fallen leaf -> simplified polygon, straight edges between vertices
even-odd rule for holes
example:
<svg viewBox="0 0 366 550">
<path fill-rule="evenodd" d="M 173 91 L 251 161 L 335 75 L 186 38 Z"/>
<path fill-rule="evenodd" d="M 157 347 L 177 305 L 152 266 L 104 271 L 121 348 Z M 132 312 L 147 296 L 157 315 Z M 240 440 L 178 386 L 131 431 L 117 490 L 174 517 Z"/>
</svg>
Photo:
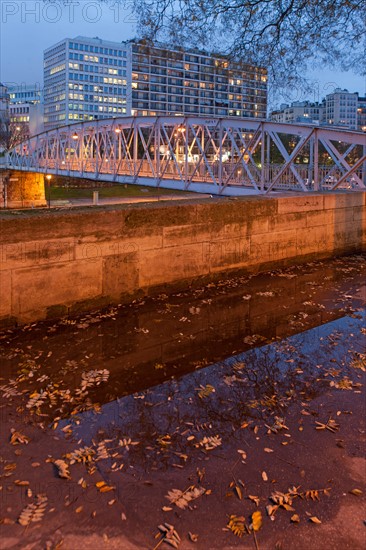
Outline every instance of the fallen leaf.
<svg viewBox="0 0 366 550">
<path fill-rule="evenodd" d="M 242 500 L 242 493 L 241 488 L 237 485 L 235 485 L 234 488 L 234 492 L 239 499 L 240 500 Z"/>
<path fill-rule="evenodd" d="M 32 522 L 38 522 L 42 520 L 47 506 L 47 500 L 48 502 L 47 496 L 43 495 L 37 495 L 35 502 L 27 505 L 22 511 L 18 519 L 18 523 L 23 526 L 28 526 Z"/>
<path fill-rule="evenodd" d="M 350 494 L 357 496 L 360 496 L 364 493 L 359 489 L 355 488 L 350 491 L 349 490 Z"/>
<path fill-rule="evenodd" d="M 196 534 L 194 534 L 190 532 L 187 534 L 189 535 L 189 539 L 193 542 L 196 543 L 198 540 L 198 535 Z"/>
<path fill-rule="evenodd" d="M 300 521 L 300 517 L 296 514 L 294 514 L 291 518 L 291 522 L 295 523 L 299 523 Z"/>
<path fill-rule="evenodd" d="M 264 482 L 268 481 L 268 476 L 266 472 L 264 470 L 262 473 L 262 477 L 263 481 L 266 481 Z"/>
<path fill-rule="evenodd" d="M 12 434 L 10 438 L 10 442 L 12 445 L 23 444 L 28 444 L 30 440 L 31 439 L 20 432 L 13 429 L 11 431 Z"/>
<path fill-rule="evenodd" d="M 308 519 L 312 522 L 316 524 L 320 524 L 322 523 L 321 520 L 319 520 L 316 516 L 312 516 Z"/>
<path fill-rule="evenodd" d="M 245 518 L 242 516 L 230 515 L 229 519 L 229 523 L 227 525 L 228 528 L 232 531 L 234 535 L 240 538 L 245 534 L 249 533 L 249 530 L 245 522 Z"/>
<path fill-rule="evenodd" d="M 258 496 L 248 495 L 248 498 L 255 503 L 258 508 L 260 502 L 260 498 Z"/>
<path fill-rule="evenodd" d="M 69 479 L 70 481 L 71 477 L 68 465 L 64 460 L 58 459 L 59 460 L 54 460 L 53 463 L 56 467 L 58 471 L 58 474 L 60 478 Z"/>
<path fill-rule="evenodd" d="M 262 525 L 262 515 L 260 511 L 256 511 L 251 515 L 252 521 L 251 528 L 255 531 L 259 531 Z"/>
<path fill-rule="evenodd" d="M 182 509 L 188 508 L 190 502 L 200 497 L 205 493 L 205 488 L 201 487 L 190 486 L 189 488 L 184 491 L 178 489 L 174 489 L 168 492 L 166 498 L 173 504 Z"/>
</svg>

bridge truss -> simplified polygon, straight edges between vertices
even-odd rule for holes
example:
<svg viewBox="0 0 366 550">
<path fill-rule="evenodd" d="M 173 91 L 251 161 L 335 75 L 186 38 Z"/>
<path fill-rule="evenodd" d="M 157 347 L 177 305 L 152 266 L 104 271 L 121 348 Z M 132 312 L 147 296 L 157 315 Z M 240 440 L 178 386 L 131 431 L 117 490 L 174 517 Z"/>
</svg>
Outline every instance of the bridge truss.
<svg viewBox="0 0 366 550">
<path fill-rule="evenodd" d="M 176 116 L 162 117 L 125 117 L 78 123 L 47 131 L 31 138 L 12 149 L 7 156 L 7 167 L 20 170 L 114 182 L 135 184 L 225 195 L 262 194 L 277 190 L 317 191 L 341 189 L 366 189 L 366 133 L 315 127 L 303 125 L 262 122 L 250 119 L 216 119 Z"/>
</svg>

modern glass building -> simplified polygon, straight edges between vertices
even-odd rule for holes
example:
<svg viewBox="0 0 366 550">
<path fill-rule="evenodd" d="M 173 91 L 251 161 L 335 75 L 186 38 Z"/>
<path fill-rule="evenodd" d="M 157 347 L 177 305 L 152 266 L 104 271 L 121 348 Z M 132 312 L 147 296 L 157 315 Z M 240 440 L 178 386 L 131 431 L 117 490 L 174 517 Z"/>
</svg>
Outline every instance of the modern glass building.
<svg viewBox="0 0 366 550">
<path fill-rule="evenodd" d="M 78 121 L 98 119 L 124 115 L 170 115 L 181 114 L 207 116 L 266 118 L 267 104 L 267 71 L 263 68 L 237 62 L 196 50 L 173 50 L 163 46 L 151 47 L 136 40 L 119 43 L 79 36 L 73 39 L 65 39 L 44 52 L 44 81 L 45 129 Z"/>
<path fill-rule="evenodd" d="M 44 52 L 44 102 L 45 106 L 44 119 L 45 129 L 60 126 L 78 121 L 112 117 L 127 114 L 127 51 L 126 44 L 110 42 L 96 38 L 87 38 L 78 36 L 74 39 L 65 39 Z"/>
</svg>

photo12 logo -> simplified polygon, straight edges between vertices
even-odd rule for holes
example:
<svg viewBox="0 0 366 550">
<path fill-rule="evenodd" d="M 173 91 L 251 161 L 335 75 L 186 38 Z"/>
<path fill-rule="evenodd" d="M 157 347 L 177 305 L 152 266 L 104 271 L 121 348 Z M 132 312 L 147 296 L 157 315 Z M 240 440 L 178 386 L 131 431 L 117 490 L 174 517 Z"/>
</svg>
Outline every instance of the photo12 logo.
<svg viewBox="0 0 366 550">
<path fill-rule="evenodd" d="M 135 23 L 136 19 L 133 9 L 133 2 L 120 0 L 106 2 L 92 1 L 64 0 L 29 0 L 25 1 L 15 0 L 2 0 L 1 4 L 1 20 L 2 24 L 13 22 L 28 23 L 57 23 L 61 21 L 65 22 L 74 23 L 81 20 L 87 23 L 93 24 L 98 23 L 104 18 L 115 23 Z"/>
</svg>

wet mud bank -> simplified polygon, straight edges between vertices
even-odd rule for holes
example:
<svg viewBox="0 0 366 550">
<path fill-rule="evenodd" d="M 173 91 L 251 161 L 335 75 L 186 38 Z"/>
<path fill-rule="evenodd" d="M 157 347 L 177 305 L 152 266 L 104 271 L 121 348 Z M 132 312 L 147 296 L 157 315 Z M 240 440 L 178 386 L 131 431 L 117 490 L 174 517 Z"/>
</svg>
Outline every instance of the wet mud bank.
<svg viewBox="0 0 366 550">
<path fill-rule="evenodd" d="M 360 550 L 364 547 L 365 461 L 366 277 L 365 256 L 357 255 L 211 283 L 192 292 L 144 298 L 132 304 L 113 307 L 80 316 L 29 324 L 19 329 L 9 329 L 0 333 L 1 357 L 0 404 L 1 423 L 0 486 L 1 510 L 0 514 L 1 544 L 4 549 L 108 548 L 147 549 L 172 547 L 184 549 L 266 549 L 315 550 L 321 548 Z M 259 511 L 262 525 L 256 532 L 253 526 L 258 520 Z"/>
</svg>

